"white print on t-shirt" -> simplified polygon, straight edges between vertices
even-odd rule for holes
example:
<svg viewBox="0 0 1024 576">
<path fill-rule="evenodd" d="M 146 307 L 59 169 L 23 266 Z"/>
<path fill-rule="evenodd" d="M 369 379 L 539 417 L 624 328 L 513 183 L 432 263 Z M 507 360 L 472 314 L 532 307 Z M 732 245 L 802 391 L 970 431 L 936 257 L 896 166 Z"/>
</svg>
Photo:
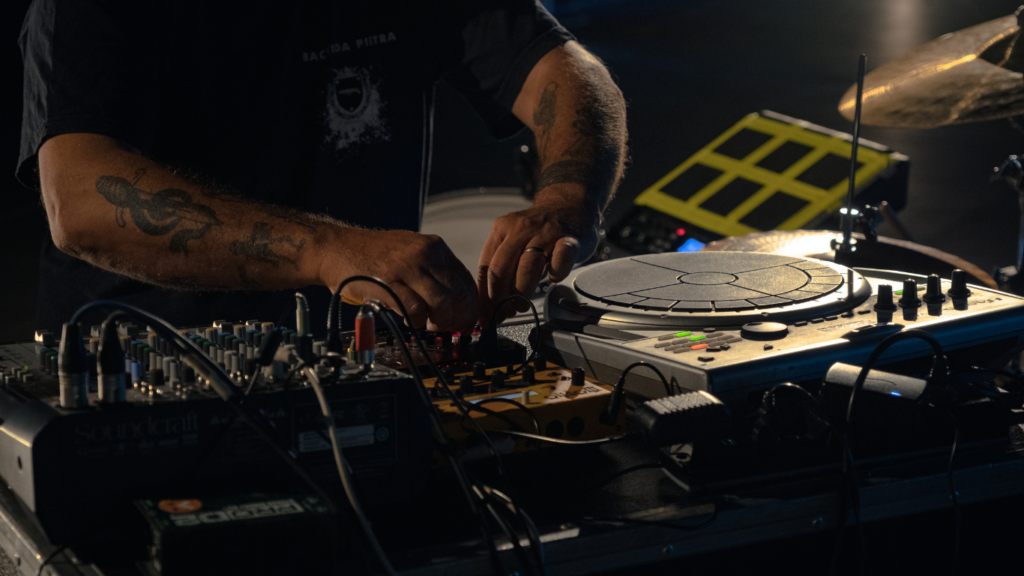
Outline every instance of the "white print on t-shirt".
<svg viewBox="0 0 1024 576">
<path fill-rule="evenodd" d="M 356 67 L 345 67 L 327 70 L 326 101 L 324 119 L 326 132 L 325 145 L 332 146 L 340 152 L 355 144 L 365 144 L 389 141 L 391 136 L 385 120 L 384 113 L 386 104 L 380 94 L 379 83 L 371 80 L 369 70 Z"/>
<path fill-rule="evenodd" d="M 333 43 L 321 50 L 302 53 L 302 58 L 304 62 L 312 62 L 326 60 L 329 54 L 334 54 L 344 52 L 351 52 L 353 46 L 358 50 L 383 44 L 397 41 L 397 38 L 393 30 L 386 33 L 369 35 L 355 40 L 338 43 Z"/>
</svg>

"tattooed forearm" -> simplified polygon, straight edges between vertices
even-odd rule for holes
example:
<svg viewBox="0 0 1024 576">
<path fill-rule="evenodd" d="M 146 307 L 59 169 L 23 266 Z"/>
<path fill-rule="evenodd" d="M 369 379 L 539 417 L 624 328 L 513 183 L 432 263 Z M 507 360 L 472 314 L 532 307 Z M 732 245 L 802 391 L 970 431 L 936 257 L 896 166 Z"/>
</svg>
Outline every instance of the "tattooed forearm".
<svg viewBox="0 0 1024 576">
<path fill-rule="evenodd" d="M 171 233 L 170 251 L 188 256 L 188 241 L 202 238 L 214 226 L 223 225 L 212 208 L 194 203 L 191 195 L 183 190 L 168 188 L 151 194 L 134 186 L 146 171 L 139 170 L 134 183 L 116 176 L 101 176 L 95 183 L 97 192 L 115 207 L 115 218 L 118 226 L 124 228 L 128 225 L 124 214 L 127 210 L 136 227 L 145 234 L 153 236 L 163 236 Z"/>
<path fill-rule="evenodd" d="M 551 130 L 554 126 L 557 114 L 556 103 L 557 105 L 557 94 L 558 84 L 554 82 L 550 82 L 545 88 L 541 95 L 533 116 L 534 123 L 536 127 L 538 153 L 540 158 L 545 158 L 547 153 L 548 144 L 551 134 Z"/>
<path fill-rule="evenodd" d="M 585 186 L 587 199 L 592 200 L 600 207 L 604 206 L 621 179 L 626 150 L 625 102 L 601 61 L 577 47 L 568 50 L 577 52 L 577 58 L 565 65 L 551 69 L 546 78 L 547 84 L 536 98 L 532 118 L 540 164 L 537 176 L 538 191 L 557 184 L 575 184 Z"/>
<path fill-rule="evenodd" d="M 249 277 L 245 266 L 239 266 L 238 269 L 239 280 L 244 290 L 258 290 L 262 288 L 262 285 L 250 277 Z"/>
<path fill-rule="evenodd" d="M 542 170 L 538 178 L 537 189 L 543 189 L 554 184 L 569 183 L 587 185 L 590 183 L 591 175 L 593 168 L 591 163 L 583 160 L 564 160 L 551 164 Z"/>
<path fill-rule="evenodd" d="M 273 227 L 267 222 L 255 222 L 248 240 L 242 241 L 235 241 L 230 244 L 230 254 L 243 257 L 246 261 L 266 263 L 276 268 L 280 262 L 286 262 L 298 269 L 297 259 L 286 256 L 273 251 L 272 246 L 283 244 L 289 245 L 296 256 L 305 246 L 307 241 L 304 237 L 297 242 L 288 235 L 274 237 L 272 233 Z M 240 267 L 240 273 L 244 269 Z"/>
</svg>

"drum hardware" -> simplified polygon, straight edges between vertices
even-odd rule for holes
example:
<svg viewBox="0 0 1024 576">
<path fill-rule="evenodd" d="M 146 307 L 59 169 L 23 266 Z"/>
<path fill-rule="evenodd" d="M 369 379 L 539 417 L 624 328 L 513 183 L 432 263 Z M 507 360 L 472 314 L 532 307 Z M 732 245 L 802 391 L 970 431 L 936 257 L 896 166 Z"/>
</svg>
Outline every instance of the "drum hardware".
<svg viewBox="0 0 1024 576">
<path fill-rule="evenodd" d="M 863 90 L 863 122 L 868 125 L 913 128 L 931 128 L 948 125 L 1007 118 L 1024 114 L 1024 66 L 1021 61 L 1023 48 L 1019 45 L 1021 9 L 1014 14 L 942 36 L 866 75 Z M 857 87 L 853 86 L 842 96 L 838 109 L 848 119 L 853 120 L 856 110 L 855 100 Z"/>
<path fill-rule="evenodd" d="M 1024 293 L 1024 274 L 1020 273 L 1024 265 L 1024 167 L 1017 155 L 1011 155 L 998 166 L 993 169 L 993 173 L 989 179 L 993 182 L 1002 181 L 1014 189 L 1018 196 L 1019 221 L 1018 232 L 1017 258 L 1014 266 L 995 267 L 993 276 L 1001 289 L 1018 294 Z"/>
</svg>

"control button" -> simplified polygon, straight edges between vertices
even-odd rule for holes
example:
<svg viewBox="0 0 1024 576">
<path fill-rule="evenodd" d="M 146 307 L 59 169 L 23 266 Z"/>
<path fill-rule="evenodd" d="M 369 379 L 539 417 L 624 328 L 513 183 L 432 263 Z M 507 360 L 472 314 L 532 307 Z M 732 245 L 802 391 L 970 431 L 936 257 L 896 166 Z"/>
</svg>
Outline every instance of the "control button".
<svg viewBox="0 0 1024 576">
<path fill-rule="evenodd" d="M 719 347 L 723 350 L 728 350 L 731 348 L 729 344 L 723 344 Z"/>
<path fill-rule="evenodd" d="M 823 319 L 827 321 L 832 321 L 838 319 L 838 316 L 833 315 L 831 316 L 827 316 Z"/>
<path fill-rule="evenodd" d="M 690 336 L 693 333 L 689 331 L 682 331 L 684 332 L 679 332 L 674 335 L 677 338 L 682 338 Z"/>
<path fill-rule="evenodd" d="M 715 340 L 720 340 L 725 338 L 729 336 L 729 334 L 722 332 L 718 332 L 716 333 L 707 335 L 706 337 L 708 341 Z"/>
<path fill-rule="evenodd" d="M 675 354 L 678 354 L 687 352 L 691 351 L 691 347 L 682 347 L 671 351 Z"/>
<path fill-rule="evenodd" d="M 917 295 L 917 284 L 915 279 L 906 279 L 903 284 L 902 296 L 899 300 L 899 306 L 906 308 L 916 308 L 921 306 L 921 301 Z"/>
<path fill-rule="evenodd" d="M 764 344 L 763 349 L 767 351 L 767 350 L 771 350 L 773 349 L 773 345 L 769 344 Z"/>
<path fill-rule="evenodd" d="M 928 277 L 926 292 L 922 299 L 926 304 L 938 304 L 945 301 L 945 297 L 942 292 L 941 287 L 941 279 L 937 274 L 933 274 Z"/>
<path fill-rule="evenodd" d="M 716 331 L 716 328 L 712 327 L 706 327 L 708 328 L 704 328 L 703 331 L 704 332 L 707 334 L 708 334 L 712 333 Z"/>
<path fill-rule="evenodd" d="M 788 325 L 775 322 L 754 322 L 746 324 L 741 327 L 741 335 L 745 338 L 757 340 L 771 340 L 783 338 L 788 334 Z"/>
<path fill-rule="evenodd" d="M 719 352 L 723 349 L 722 348 L 718 346 L 710 346 L 705 350 L 708 352 Z"/>
<path fill-rule="evenodd" d="M 739 337 L 730 335 L 720 340 L 716 341 L 716 343 L 731 343 L 740 342 L 743 340 Z"/>
<path fill-rule="evenodd" d="M 807 325 L 809 323 L 806 321 L 798 321 L 794 323 L 795 328 L 796 327 L 802 327 Z"/>
<path fill-rule="evenodd" d="M 961 269 L 955 269 L 951 275 L 951 281 L 952 285 L 950 289 L 947 293 L 950 298 L 957 299 L 967 298 L 972 294 L 971 290 L 967 288 L 967 273 Z"/>
<path fill-rule="evenodd" d="M 714 360 L 714 356 L 699 356 L 697 361 L 704 362 L 709 362 Z"/>
<path fill-rule="evenodd" d="M 874 308 L 877 311 L 893 311 L 897 309 L 897 307 L 893 300 L 893 290 L 891 285 L 883 284 L 878 286 L 878 291 Z"/>
<path fill-rule="evenodd" d="M 857 314 L 861 315 L 868 314 L 872 311 L 869 309 L 861 309 L 863 310 L 859 310 L 858 309 Z"/>
<path fill-rule="evenodd" d="M 849 318 L 854 316 L 854 312 L 852 311 L 849 311 L 842 313 L 840 316 L 844 318 Z"/>
<path fill-rule="evenodd" d="M 898 290 L 894 292 L 895 295 L 899 295 L 902 296 L 904 292 L 904 290 Z"/>
<path fill-rule="evenodd" d="M 824 322 L 824 318 L 816 318 L 809 321 L 813 324 L 821 323 Z"/>
<path fill-rule="evenodd" d="M 693 350 L 698 350 L 705 349 L 709 346 L 706 344 L 696 344 L 698 345 L 691 346 L 690 349 Z"/>
<path fill-rule="evenodd" d="M 660 342 L 656 344 L 655 343 L 655 348 L 665 348 L 673 345 L 677 343 L 674 341 L 667 341 L 665 342 Z"/>
<path fill-rule="evenodd" d="M 697 341 L 704 340 L 708 337 L 704 335 L 693 335 L 695 336 L 690 336 L 689 339 L 691 341 Z"/>
<path fill-rule="evenodd" d="M 659 342 L 660 341 L 664 341 L 673 339 L 676 336 L 673 334 L 668 334 L 658 337 Z"/>
</svg>

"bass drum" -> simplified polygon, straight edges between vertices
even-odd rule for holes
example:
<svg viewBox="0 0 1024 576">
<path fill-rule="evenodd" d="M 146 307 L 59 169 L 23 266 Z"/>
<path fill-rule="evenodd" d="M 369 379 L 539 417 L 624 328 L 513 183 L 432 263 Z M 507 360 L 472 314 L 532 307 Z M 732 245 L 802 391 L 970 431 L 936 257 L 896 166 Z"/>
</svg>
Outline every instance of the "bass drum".
<svg viewBox="0 0 1024 576">
<path fill-rule="evenodd" d="M 505 214 L 530 208 L 533 202 L 524 196 L 520 188 L 485 188 L 481 187 L 448 192 L 432 195 L 427 198 L 420 231 L 425 234 L 433 234 L 441 237 L 456 256 L 475 277 L 483 247 L 488 237 L 494 221 Z M 551 283 L 544 279 L 533 294 L 532 299 L 539 315 L 543 313 L 543 298 Z M 534 322 L 532 312 L 528 311 L 505 321 L 502 325 L 515 325 Z"/>
</svg>

